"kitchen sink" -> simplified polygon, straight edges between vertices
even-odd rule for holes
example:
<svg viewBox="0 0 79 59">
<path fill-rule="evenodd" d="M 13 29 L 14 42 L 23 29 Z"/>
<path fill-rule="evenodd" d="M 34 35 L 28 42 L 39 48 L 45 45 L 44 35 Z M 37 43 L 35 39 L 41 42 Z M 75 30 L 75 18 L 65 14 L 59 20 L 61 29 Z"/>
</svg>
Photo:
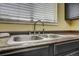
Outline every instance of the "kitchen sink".
<svg viewBox="0 0 79 59">
<path fill-rule="evenodd" d="M 38 36 L 45 38 L 48 38 L 48 34 L 39 34 Z"/>
<path fill-rule="evenodd" d="M 44 38 L 37 36 L 31 36 L 30 40 L 42 40 Z"/>
<path fill-rule="evenodd" d="M 48 34 L 48 37 L 51 38 L 58 38 L 63 37 L 63 35 L 53 34 Z"/>
<path fill-rule="evenodd" d="M 42 38 L 38 36 L 31 36 L 27 35 L 29 36 L 25 36 L 21 35 L 23 36 L 15 36 L 13 37 L 13 41 L 18 42 L 24 41 L 35 40 L 41 40 Z"/>
<path fill-rule="evenodd" d="M 37 42 L 41 42 L 47 40 L 52 40 L 57 39 L 63 37 L 62 35 L 54 34 L 39 34 L 35 35 L 14 35 L 10 37 L 12 38 L 9 39 L 7 43 L 10 45 L 14 45 L 26 43 L 27 45 L 29 42 L 32 43 Z"/>
<path fill-rule="evenodd" d="M 64 35 L 52 34 L 40 34 L 39 36 L 43 37 L 44 38 L 59 38 L 63 36 Z"/>
<path fill-rule="evenodd" d="M 13 35 L 15 36 L 11 36 L 11 37 L 8 41 L 7 43 L 10 45 L 14 45 L 26 43 L 26 42 L 31 41 L 42 40 L 43 38 L 39 36 L 35 35 Z"/>
</svg>

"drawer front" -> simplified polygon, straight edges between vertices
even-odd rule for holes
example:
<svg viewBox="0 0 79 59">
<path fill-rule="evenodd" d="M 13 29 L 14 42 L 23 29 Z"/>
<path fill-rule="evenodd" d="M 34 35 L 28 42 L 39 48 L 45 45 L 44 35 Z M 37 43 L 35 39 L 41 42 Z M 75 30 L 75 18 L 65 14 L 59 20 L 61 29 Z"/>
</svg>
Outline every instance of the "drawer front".
<svg viewBox="0 0 79 59">
<path fill-rule="evenodd" d="M 21 49 L 12 51 L 5 53 L 1 54 L 3 55 L 10 56 L 48 56 L 49 54 L 49 46 L 47 45 L 45 46 L 41 46 L 28 48 Z"/>
<path fill-rule="evenodd" d="M 69 42 L 67 43 L 68 42 L 63 42 L 63 44 L 59 43 L 54 45 L 55 50 L 55 54 L 59 54 L 62 53 L 69 51 L 73 49 L 79 48 L 79 41 L 73 42 L 70 41 L 70 44 Z"/>
<path fill-rule="evenodd" d="M 47 56 L 48 54 L 48 49 L 47 48 L 43 48 L 41 49 L 33 50 L 25 52 L 15 53 L 8 56 Z"/>
</svg>

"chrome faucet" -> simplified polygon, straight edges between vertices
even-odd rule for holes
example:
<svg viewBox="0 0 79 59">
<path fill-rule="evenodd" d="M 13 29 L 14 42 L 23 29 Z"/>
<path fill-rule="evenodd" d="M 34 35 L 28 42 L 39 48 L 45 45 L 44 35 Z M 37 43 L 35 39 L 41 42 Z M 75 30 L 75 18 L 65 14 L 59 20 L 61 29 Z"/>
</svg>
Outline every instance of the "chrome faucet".
<svg viewBox="0 0 79 59">
<path fill-rule="evenodd" d="M 36 34 L 36 25 L 38 22 L 42 23 L 43 29 L 43 35 L 44 33 L 44 22 L 43 22 L 40 20 L 39 20 L 35 22 L 34 25 L 34 34 Z"/>
</svg>

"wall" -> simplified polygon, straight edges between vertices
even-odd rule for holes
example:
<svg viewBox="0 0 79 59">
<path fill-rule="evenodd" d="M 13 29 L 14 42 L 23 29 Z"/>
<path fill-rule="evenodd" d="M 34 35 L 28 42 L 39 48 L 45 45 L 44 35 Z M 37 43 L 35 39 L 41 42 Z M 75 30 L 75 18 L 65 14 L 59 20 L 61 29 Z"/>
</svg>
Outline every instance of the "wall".
<svg viewBox="0 0 79 59">
<path fill-rule="evenodd" d="M 72 25 L 70 27 L 71 30 L 74 31 L 79 31 L 79 20 L 72 20 L 71 23 Z"/>
<path fill-rule="evenodd" d="M 45 28 L 46 31 L 53 31 L 60 30 L 58 31 L 66 30 L 70 30 L 70 26 L 69 25 L 65 20 L 65 15 L 64 4 L 62 3 L 60 4 L 58 4 L 58 25 L 52 25 L 50 26 L 46 25 Z M 0 32 L 7 31 L 33 31 L 33 25 L 29 25 L 19 24 L 6 24 L 0 23 Z M 42 26 L 38 25 L 37 25 L 36 29 L 39 31 L 43 30 L 42 29 Z M 75 27 L 75 24 L 74 25 Z M 78 23 L 78 25 L 79 25 L 79 24 Z"/>
</svg>

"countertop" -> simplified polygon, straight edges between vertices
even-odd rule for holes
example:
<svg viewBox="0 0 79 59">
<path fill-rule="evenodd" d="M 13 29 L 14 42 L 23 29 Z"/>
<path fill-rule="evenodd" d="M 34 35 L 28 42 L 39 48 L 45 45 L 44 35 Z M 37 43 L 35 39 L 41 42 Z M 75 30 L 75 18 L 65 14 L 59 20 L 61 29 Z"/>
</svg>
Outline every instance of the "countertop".
<svg viewBox="0 0 79 59">
<path fill-rule="evenodd" d="M 23 44 L 14 46 L 7 46 L 9 45 L 5 46 L 0 46 L 0 51 L 8 50 L 20 48 L 24 48 L 29 47 L 36 46 L 40 45 L 49 44 L 60 42 L 71 40 L 76 40 L 74 39 L 79 40 L 79 35 L 65 35 L 61 38 L 50 40 L 46 40 L 34 43 L 27 44 Z M 8 40 L 8 39 L 9 38 L 5 39 Z"/>
</svg>

